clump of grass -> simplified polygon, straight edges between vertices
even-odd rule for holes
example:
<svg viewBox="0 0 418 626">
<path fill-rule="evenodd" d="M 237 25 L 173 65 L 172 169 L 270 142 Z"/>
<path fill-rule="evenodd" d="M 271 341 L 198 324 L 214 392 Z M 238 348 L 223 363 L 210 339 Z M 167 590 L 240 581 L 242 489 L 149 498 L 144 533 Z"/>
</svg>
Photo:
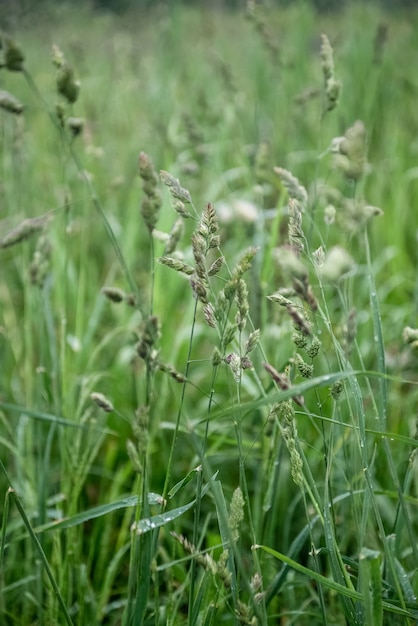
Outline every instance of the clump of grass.
<svg viewBox="0 0 418 626">
<path fill-rule="evenodd" d="M 57 76 L 47 75 L 60 100 L 57 106 L 38 99 L 42 89 L 16 43 L 2 37 L 4 85 L 14 93 L 5 109 L 2 178 L 8 215 L 0 240 L 5 279 L 0 322 L 4 371 L 0 395 L 0 413 L 4 499 L 0 551 L 0 612 L 6 623 L 155 624 L 210 624 L 217 620 L 254 626 L 284 619 L 293 623 L 412 624 L 416 619 L 416 520 L 413 482 L 417 436 L 410 390 L 397 360 L 413 373 L 417 338 L 411 305 L 399 307 L 397 287 L 381 280 L 388 256 L 377 219 L 382 196 L 373 146 L 374 131 L 361 97 L 349 108 L 350 90 L 340 91 L 345 57 L 340 49 L 336 70 L 329 38 L 324 35 L 309 67 L 310 81 L 323 70 L 316 89 L 323 97 L 294 100 L 306 87 L 304 73 L 291 70 L 295 48 L 285 32 L 299 36 L 305 58 L 307 33 L 298 31 L 293 11 L 279 13 L 287 23 L 279 51 L 263 8 L 249 2 L 249 21 L 240 23 L 240 34 L 254 27 L 260 36 L 243 50 L 255 65 L 231 61 L 226 72 L 227 46 L 219 48 L 221 73 L 193 101 L 195 89 L 179 90 L 172 61 L 185 32 L 196 32 L 196 58 L 201 60 L 208 35 L 195 12 L 177 9 L 156 24 L 157 34 L 170 33 L 155 55 L 138 60 L 149 87 L 135 110 L 111 107 L 107 123 L 96 124 L 107 109 L 88 93 L 100 75 L 92 72 L 97 53 L 83 63 L 84 49 L 65 42 L 53 52 Z M 120 89 L 134 89 L 136 60 L 129 31 L 116 37 L 111 29 L 105 39 L 120 73 L 122 49 L 127 53 Z M 249 202 L 257 219 L 224 221 L 216 205 L 226 199 Z M 138 117 L 160 120 L 140 147 L 121 122 Z M 34 140 L 44 160 L 54 146 L 54 162 L 32 171 L 21 147 Z M 45 115 L 40 136 L 27 113 L 32 99 Z M 386 64 L 377 40 L 370 41 L 370 64 Z M 194 85 L 195 75 L 186 56 L 181 80 Z M 259 87 L 257 116 L 249 105 L 252 82 Z M 271 85 L 280 58 L 280 89 Z M 230 95 L 213 88 L 221 77 Z M 9 71 L 27 82 L 9 84 Z M 142 189 L 128 186 L 128 170 Z M 236 14 L 227 25 L 234 33 L 238 23 Z M 144 32 L 144 43 L 155 36 L 151 28 Z M 253 71 L 262 57 L 265 73 Z M 292 131 L 285 143 L 282 123 Z M 338 104 L 341 118 L 328 115 Z M 165 66 L 165 80 L 154 80 Z M 84 73 L 82 93 L 76 76 Z M 258 55 L 260 42 L 270 53 Z M 103 152 L 90 148 L 103 141 Z M 394 214 L 388 205 L 383 220 Z M 22 114 L 29 130 L 22 133 Z M 74 117 L 74 105 L 84 117 Z"/>
</svg>

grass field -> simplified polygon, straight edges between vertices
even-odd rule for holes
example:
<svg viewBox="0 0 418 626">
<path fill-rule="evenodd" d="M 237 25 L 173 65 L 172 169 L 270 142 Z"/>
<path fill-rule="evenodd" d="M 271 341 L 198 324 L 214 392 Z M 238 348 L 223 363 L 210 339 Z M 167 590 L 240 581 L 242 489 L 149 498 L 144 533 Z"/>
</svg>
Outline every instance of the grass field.
<svg viewBox="0 0 418 626">
<path fill-rule="evenodd" d="M 418 216 L 417 12 L 386 14 L 371 5 L 355 5 L 343 12 L 318 16 L 304 3 L 277 11 L 253 5 L 236 13 L 172 6 L 117 18 L 80 8 L 46 6 L 21 18 L 4 10 L 0 78 L 0 476 L 2 508 L 0 550 L 0 623 L 14 625 L 189 625 L 412 625 L 418 620 L 417 370 L 418 366 Z"/>
</svg>

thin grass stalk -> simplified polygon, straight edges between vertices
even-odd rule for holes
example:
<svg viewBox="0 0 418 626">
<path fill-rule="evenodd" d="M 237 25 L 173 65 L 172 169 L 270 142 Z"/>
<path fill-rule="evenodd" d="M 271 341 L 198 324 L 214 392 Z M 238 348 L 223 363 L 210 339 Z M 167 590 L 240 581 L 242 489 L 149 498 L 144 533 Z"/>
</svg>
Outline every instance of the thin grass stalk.
<svg viewBox="0 0 418 626">
<path fill-rule="evenodd" d="M 131 563 L 128 586 L 128 599 L 124 619 L 125 626 L 141 626 L 145 620 L 151 584 L 152 560 L 157 548 L 157 541 L 159 532 L 158 529 L 150 533 L 138 534 L 134 529 L 132 536 Z M 148 446 L 143 450 L 141 460 L 142 474 L 138 479 L 138 504 L 135 519 L 137 523 L 141 519 L 150 517 L 150 511 L 148 495 L 149 491 Z M 151 407 L 154 379 L 154 368 L 148 356 L 145 360 L 145 388 L 144 407 Z M 154 283 L 155 279 L 154 247 L 152 233 L 150 233 L 150 274 L 151 278 L 150 291 L 149 320 L 153 314 Z"/>
<path fill-rule="evenodd" d="M 383 335 L 379 305 L 377 297 L 377 292 L 373 274 L 370 246 L 367 228 L 364 229 L 364 241 L 366 253 L 367 271 L 369 285 L 370 303 L 372 314 L 374 333 L 374 341 L 377 359 L 378 370 L 382 375 L 378 380 L 379 389 L 378 400 L 378 408 L 379 424 L 382 431 L 386 431 L 387 393 L 386 367 Z"/>
<path fill-rule="evenodd" d="M 9 517 L 11 488 L 9 487 L 6 492 L 4 502 L 2 517 L 2 523 L 0 543 L 0 615 L 5 615 L 6 601 L 4 590 L 5 588 L 5 571 L 4 558 L 5 554 L 7 530 L 8 519 Z"/>
<path fill-rule="evenodd" d="M 28 533 L 32 543 L 39 557 L 47 575 L 55 595 L 57 601 L 61 609 L 65 622 L 70 626 L 74 626 L 74 625 L 57 583 L 51 569 L 47 558 L 40 542 L 30 523 L 20 499 L 11 484 L 6 470 L 1 460 L 0 461 L 0 465 L 5 476 L 9 484 L 8 492 L 13 499 Z"/>
<path fill-rule="evenodd" d="M 201 463 L 203 468 L 205 461 L 209 429 L 209 421 L 211 413 L 215 390 L 216 381 L 218 372 L 218 366 L 214 366 L 212 372 L 211 388 L 208 400 L 208 420 L 206 421 L 205 430 L 200 452 Z M 196 505 L 194 511 L 194 519 L 192 541 L 193 545 L 197 546 L 198 542 L 200 521 L 201 499 L 201 494 L 202 490 L 204 473 L 201 471 L 197 473 L 196 496 Z M 189 607 L 193 607 L 189 613 L 189 622 L 190 626 L 194 624 L 193 611 L 195 604 L 194 596 L 195 594 L 195 584 L 197 565 L 195 558 L 191 559 L 190 576 Z"/>
<path fill-rule="evenodd" d="M 257 539 L 250 502 L 251 502 L 250 494 L 246 477 L 245 466 L 245 456 L 243 452 L 242 440 L 241 421 L 242 417 L 240 413 L 241 401 L 241 375 L 240 379 L 236 386 L 237 394 L 237 400 L 238 414 L 237 419 L 234 419 L 234 424 L 237 443 L 238 458 L 239 464 L 239 480 L 241 489 L 244 496 L 248 518 L 249 527 L 252 541 L 252 545 L 256 545 Z M 261 621 L 262 624 L 266 623 L 267 617 L 266 609 L 264 599 L 258 605 L 254 599 L 254 593 L 251 593 L 254 611 Z M 255 570 L 262 578 L 260 563 L 258 556 L 254 550 L 253 555 Z M 239 345 L 242 345 L 240 333 Z M 247 580 L 247 585 L 251 590 L 251 586 Z M 239 585 L 239 578 L 236 583 Z"/>
<path fill-rule="evenodd" d="M 188 375 L 190 367 L 194 333 L 196 321 L 198 301 L 196 300 L 194 305 L 192 322 L 185 370 L 184 372 L 185 382 L 183 382 L 180 397 L 180 401 L 175 424 L 174 433 L 170 449 L 167 465 L 167 470 L 162 493 L 163 500 L 167 496 L 171 475 L 175 449 L 179 431 L 180 423 L 182 415 L 186 389 Z"/>
</svg>

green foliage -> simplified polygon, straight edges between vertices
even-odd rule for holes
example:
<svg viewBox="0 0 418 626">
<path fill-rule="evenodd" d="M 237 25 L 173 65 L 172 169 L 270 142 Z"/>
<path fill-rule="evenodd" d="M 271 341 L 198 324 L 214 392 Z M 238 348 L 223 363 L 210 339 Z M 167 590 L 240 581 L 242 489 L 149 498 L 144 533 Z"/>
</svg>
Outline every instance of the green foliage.
<svg viewBox="0 0 418 626">
<path fill-rule="evenodd" d="M 417 217 L 411 209 L 416 195 L 415 12 L 405 20 L 359 4 L 340 15 L 319 17 L 305 4 L 278 10 L 249 2 L 247 10 L 225 13 L 169 5 L 115 20 L 79 7 L 64 6 L 58 20 L 50 6 L 49 25 L 40 20 L 1 37 L 1 89 L 0 356 L 0 482 L 3 505 L 0 539 L 0 622 L 20 626 L 31 624 L 131 625 L 276 624 L 414 624 L 418 616 L 416 452 L 418 435 L 414 402 L 417 361 Z"/>
</svg>

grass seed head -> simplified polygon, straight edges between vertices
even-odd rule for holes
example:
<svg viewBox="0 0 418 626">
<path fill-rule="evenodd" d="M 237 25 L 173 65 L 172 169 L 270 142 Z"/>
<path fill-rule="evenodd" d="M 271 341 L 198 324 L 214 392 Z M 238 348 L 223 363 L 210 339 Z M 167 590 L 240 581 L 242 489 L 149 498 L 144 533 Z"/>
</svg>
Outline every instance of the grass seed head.
<svg viewBox="0 0 418 626">
<path fill-rule="evenodd" d="M 20 101 L 7 91 L 0 90 L 0 108 L 11 113 L 18 114 L 18 115 L 22 113 L 24 108 Z"/>
<path fill-rule="evenodd" d="M 258 344 L 260 339 L 260 335 L 261 333 L 259 329 L 257 329 L 250 333 L 250 334 L 246 343 L 245 348 L 245 355 L 247 355 L 253 351 Z"/>
<path fill-rule="evenodd" d="M 139 156 L 138 163 L 139 174 L 142 180 L 142 184 L 144 195 L 141 204 L 141 213 L 148 229 L 151 233 L 153 231 L 158 220 L 160 208 L 162 203 L 160 194 L 158 188 L 158 179 L 151 159 L 145 152 L 141 152 Z"/>
<path fill-rule="evenodd" d="M 103 287 L 101 290 L 102 294 L 112 302 L 117 303 L 123 302 L 126 296 L 126 295 L 124 291 L 118 288 L 114 287 Z"/>
<path fill-rule="evenodd" d="M 248 291 L 247 286 L 244 280 L 240 279 L 237 285 L 236 295 L 237 311 L 235 321 L 240 332 L 244 330 L 249 312 Z"/>
<path fill-rule="evenodd" d="M 166 186 L 167 186 L 171 195 L 174 200 L 177 200 L 184 204 L 191 204 L 191 197 L 190 192 L 181 185 L 179 180 L 173 176 L 168 172 L 164 170 L 160 170 L 160 176 L 161 182 Z M 177 211 L 180 207 L 173 205 Z M 188 217 L 190 215 L 186 212 Z"/>
<path fill-rule="evenodd" d="M 22 50 L 18 44 L 14 40 L 9 37 L 4 37 L 2 41 L 4 48 L 4 65 L 9 71 L 18 72 L 23 71 L 24 67 L 24 55 Z"/>
<path fill-rule="evenodd" d="M 303 211 L 307 208 L 308 196 L 306 189 L 292 173 L 285 169 L 280 167 L 274 167 L 274 171 L 280 179 L 283 185 L 286 189 L 290 198 L 297 200 L 300 204 L 300 210 Z"/>
<path fill-rule="evenodd" d="M 333 283 L 337 282 L 353 269 L 354 265 L 354 261 L 348 252 L 342 246 L 333 246 L 328 252 L 324 263 L 320 271 L 323 278 L 329 282 Z"/>
<path fill-rule="evenodd" d="M 222 255 L 214 261 L 208 270 L 208 276 L 213 276 L 217 274 L 221 269 L 225 263 L 225 259 Z"/>
<path fill-rule="evenodd" d="M 302 214 L 299 202 L 293 198 L 289 198 L 288 209 L 289 214 L 288 229 L 289 244 L 298 256 L 304 251 L 304 234 L 302 228 Z"/>
<path fill-rule="evenodd" d="M 57 91 L 62 96 L 71 104 L 75 103 L 77 101 L 80 89 L 80 82 L 75 79 L 74 70 L 70 67 L 65 64 L 63 64 L 58 70 L 56 79 Z"/>
<path fill-rule="evenodd" d="M 338 380 L 333 383 L 333 384 L 330 389 L 330 393 L 332 398 L 336 401 L 340 396 L 344 388 L 344 384 L 342 380 Z"/>
<path fill-rule="evenodd" d="M 331 111 L 337 106 L 339 97 L 341 90 L 341 82 L 336 79 L 334 73 L 334 66 L 333 51 L 328 38 L 325 34 L 321 35 L 322 42 L 320 54 L 325 87 L 325 111 Z"/>
<path fill-rule="evenodd" d="M 213 305 L 209 302 L 203 308 L 203 310 L 204 318 L 206 322 L 210 327 L 215 328 L 216 326 L 216 319 L 215 317 Z"/>
<path fill-rule="evenodd" d="M 185 383 L 187 381 L 186 377 L 172 366 L 171 365 L 160 362 L 158 364 L 158 369 L 163 372 L 167 374 L 177 382 L 181 383 Z"/>
<path fill-rule="evenodd" d="M 77 137 L 78 136 L 82 133 L 84 127 L 84 123 L 85 123 L 84 119 L 79 117 L 70 117 L 66 119 L 67 125 L 67 126 L 69 130 L 73 137 Z"/>
<path fill-rule="evenodd" d="M 100 408 L 104 411 L 107 412 L 114 412 L 114 407 L 111 401 L 103 394 L 99 392 L 92 392 L 90 395 L 90 399 Z"/>
<path fill-rule="evenodd" d="M 407 326 L 403 330 L 402 336 L 403 340 L 405 343 L 414 345 L 414 348 L 417 344 L 418 340 L 418 329 Z"/>
<path fill-rule="evenodd" d="M 35 233 L 45 228 L 50 219 L 50 215 L 46 214 L 38 217 L 26 219 L 15 228 L 6 233 L 0 240 L 0 248 L 6 248 L 17 244 L 31 237 Z"/>
<path fill-rule="evenodd" d="M 343 137 L 334 138 L 331 150 L 334 156 L 334 161 L 335 167 L 341 171 L 348 179 L 357 181 L 368 171 L 369 167 L 366 158 L 366 129 L 364 123 L 358 120 L 348 129 Z"/>
<path fill-rule="evenodd" d="M 211 362 L 212 366 L 215 367 L 219 366 L 223 361 L 221 353 L 218 347 L 215 346 L 212 353 Z"/>
<path fill-rule="evenodd" d="M 303 487 L 303 462 L 297 447 L 297 432 L 295 418 L 295 411 L 292 403 L 289 399 L 280 403 L 278 411 L 282 434 L 289 453 L 290 459 L 291 475 L 293 480 L 298 487 Z"/>
<path fill-rule="evenodd" d="M 232 372 L 235 381 L 238 385 L 241 380 L 241 359 L 238 354 L 232 353 L 225 357 L 226 364 L 228 364 Z"/>
<path fill-rule="evenodd" d="M 157 259 L 159 263 L 174 270 L 178 272 L 184 273 L 186 275 L 191 276 L 196 272 L 194 267 L 183 262 L 178 259 L 164 256 Z"/>
<path fill-rule="evenodd" d="M 314 335 L 310 344 L 306 349 L 306 351 L 308 355 L 311 359 L 314 359 L 319 353 L 322 346 L 320 339 L 315 335 Z"/>
<path fill-rule="evenodd" d="M 314 370 L 313 365 L 311 364 L 306 363 L 303 359 L 299 354 L 295 354 L 294 361 L 300 374 L 303 378 L 309 379 L 312 378 Z"/>
<path fill-rule="evenodd" d="M 243 495 L 240 487 L 237 487 L 234 492 L 232 496 L 230 508 L 230 512 L 228 520 L 228 524 L 231 535 L 231 540 L 235 542 L 239 541 L 240 531 L 240 526 L 244 518 L 244 509 L 245 503 Z"/>
</svg>

